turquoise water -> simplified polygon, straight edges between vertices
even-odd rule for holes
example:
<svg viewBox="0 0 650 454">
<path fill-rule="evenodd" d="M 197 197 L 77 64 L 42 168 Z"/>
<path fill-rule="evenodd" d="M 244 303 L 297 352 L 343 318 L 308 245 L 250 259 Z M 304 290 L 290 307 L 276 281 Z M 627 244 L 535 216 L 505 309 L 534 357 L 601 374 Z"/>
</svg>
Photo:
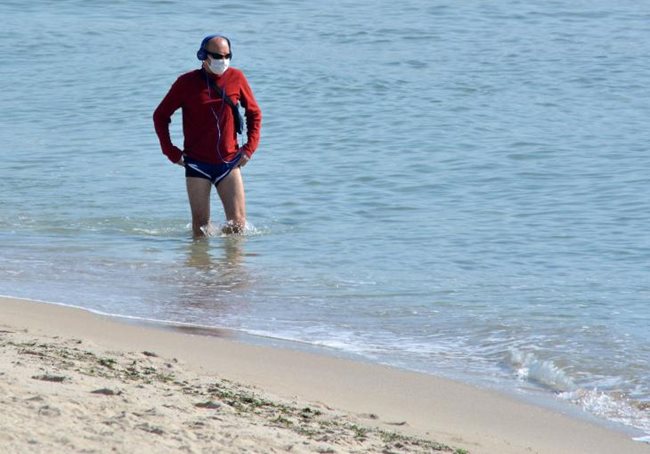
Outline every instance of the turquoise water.
<svg viewBox="0 0 650 454">
<path fill-rule="evenodd" d="M 227 328 L 315 345 L 378 362 L 570 402 L 598 416 L 650 434 L 650 238 L 649 157 L 650 4 L 643 2 L 547 2 L 534 6 L 513 0 L 449 6 L 441 2 L 335 1 L 327 3 L 254 1 L 217 6 L 212 2 L 151 1 L 147 2 L 46 1 L 27 3 L 1 2 L 2 31 L 0 154 L 0 294 L 72 304 L 112 314 Z M 247 236 L 192 241 L 182 169 L 168 163 L 160 152 L 151 121 L 152 112 L 178 74 L 199 66 L 194 54 L 204 34 L 221 32 L 233 39 L 234 65 L 245 71 L 264 113 L 261 147 L 245 171 L 250 227 Z M 177 144 L 181 142 L 179 113 L 171 126 Z"/>
</svg>

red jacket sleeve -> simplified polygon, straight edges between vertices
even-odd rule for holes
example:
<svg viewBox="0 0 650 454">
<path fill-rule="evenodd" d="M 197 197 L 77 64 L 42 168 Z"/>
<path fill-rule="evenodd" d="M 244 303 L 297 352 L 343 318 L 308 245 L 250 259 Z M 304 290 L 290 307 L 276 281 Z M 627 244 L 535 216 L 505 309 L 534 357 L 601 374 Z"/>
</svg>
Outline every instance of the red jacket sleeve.
<svg viewBox="0 0 650 454">
<path fill-rule="evenodd" d="M 246 79 L 242 74 L 242 80 L 240 88 L 240 101 L 245 110 L 246 123 L 247 129 L 247 141 L 242 148 L 246 155 L 250 158 L 257 148 L 259 143 L 262 117 L 261 110 L 254 96 L 253 92 Z"/>
<path fill-rule="evenodd" d="M 165 154 L 171 162 L 176 163 L 182 158 L 182 151 L 172 143 L 169 130 L 169 125 L 171 122 L 171 117 L 176 110 L 181 107 L 183 98 L 183 92 L 180 77 L 172 86 L 167 94 L 163 99 L 154 112 L 153 117 L 154 127 L 160 143 L 163 154 Z"/>
</svg>

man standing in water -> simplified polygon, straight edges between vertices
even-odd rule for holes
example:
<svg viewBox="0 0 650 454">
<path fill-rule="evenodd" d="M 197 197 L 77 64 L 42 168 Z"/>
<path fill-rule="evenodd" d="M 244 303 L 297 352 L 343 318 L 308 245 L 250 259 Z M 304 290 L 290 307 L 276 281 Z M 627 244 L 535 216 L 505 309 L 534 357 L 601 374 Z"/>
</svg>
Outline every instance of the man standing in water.
<svg viewBox="0 0 650 454">
<path fill-rule="evenodd" d="M 210 198 L 212 185 L 216 186 L 226 216 L 227 224 L 223 229 L 223 233 L 242 233 L 246 223 L 245 196 L 241 168 L 247 164 L 258 146 L 261 126 L 261 111 L 243 72 L 230 66 L 232 52 L 230 40 L 222 35 L 210 35 L 203 40 L 196 56 L 202 62 L 202 68 L 183 74 L 178 78 L 155 111 L 153 117 L 155 129 L 163 152 L 171 162 L 185 167 L 186 184 L 192 217 L 193 236 L 198 237 L 210 235 Z M 184 146 L 183 151 L 173 144 L 170 137 L 169 126 L 172 114 L 182 107 Z M 241 118 L 237 109 L 238 102 L 245 108 L 247 141 L 242 147 L 238 147 L 237 132 L 241 132 Z"/>
</svg>

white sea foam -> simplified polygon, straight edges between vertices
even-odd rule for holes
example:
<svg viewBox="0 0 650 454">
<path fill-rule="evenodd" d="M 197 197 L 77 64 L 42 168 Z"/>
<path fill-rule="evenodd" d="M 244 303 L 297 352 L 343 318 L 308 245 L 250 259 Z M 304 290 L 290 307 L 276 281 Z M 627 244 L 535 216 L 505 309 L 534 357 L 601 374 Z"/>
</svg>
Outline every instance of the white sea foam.
<svg viewBox="0 0 650 454">
<path fill-rule="evenodd" d="M 255 336 L 293 342 L 327 348 L 347 353 L 357 354 L 365 356 L 371 356 L 372 348 L 364 344 L 358 337 L 351 333 L 338 333 L 335 338 L 328 338 L 315 332 L 308 334 L 302 331 L 287 330 L 282 332 L 271 331 L 260 329 L 245 329 L 242 331 Z"/>
<path fill-rule="evenodd" d="M 639 429 L 650 434 L 650 412 L 637 403 L 621 393 L 606 392 L 595 389 L 584 389 L 578 386 L 570 375 L 549 360 L 540 360 L 534 353 L 511 349 L 510 354 L 510 359 L 518 379 L 541 385 L 556 392 L 559 398 L 577 405 L 589 413 Z M 645 441 L 645 437 L 641 437 L 637 441 Z"/>
<path fill-rule="evenodd" d="M 518 379 L 540 384 L 555 391 L 568 391 L 576 389 L 576 385 L 570 376 L 551 361 L 549 360 L 541 360 L 534 354 L 529 352 L 525 352 L 515 349 L 510 349 L 510 359 Z"/>
<path fill-rule="evenodd" d="M 640 441 L 650 442 L 650 413 L 648 410 L 641 408 L 639 404 L 623 395 L 619 394 L 603 392 L 596 389 L 589 390 L 581 389 L 559 393 L 558 397 L 562 399 L 578 405 L 586 411 L 613 421 L 628 425 L 644 431 L 647 435 L 635 438 L 635 440 Z"/>
<path fill-rule="evenodd" d="M 227 237 L 233 235 L 224 231 L 233 226 L 232 222 L 225 222 L 222 224 L 215 225 L 211 223 L 204 226 L 200 227 L 201 230 L 206 237 Z M 257 229 L 251 222 L 247 220 L 243 230 L 235 235 L 241 236 L 253 236 L 268 233 L 269 229 L 265 228 Z M 186 228 L 191 229 L 191 224 L 188 224 Z"/>
</svg>

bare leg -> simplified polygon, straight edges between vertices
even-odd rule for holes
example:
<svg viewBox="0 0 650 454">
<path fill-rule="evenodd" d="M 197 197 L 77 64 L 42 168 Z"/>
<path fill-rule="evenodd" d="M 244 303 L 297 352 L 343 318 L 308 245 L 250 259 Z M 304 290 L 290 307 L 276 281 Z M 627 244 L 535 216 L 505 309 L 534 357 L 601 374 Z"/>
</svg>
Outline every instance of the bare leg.
<svg viewBox="0 0 650 454">
<path fill-rule="evenodd" d="M 212 187 L 212 183 L 206 179 L 193 177 L 189 177 L 185 179 L 192 216 L 192 227 L 194 238 L 206 236 L 200 228 L 204 226 L 209 227 L 210 219 L 210 196 Z"/>
<path fill-rule="evenodd" d="M 228 224 L 223 230 L 223 233 L 241 233 L 245 226 L 246 220 L 245 197 L 243 180 L 240 168 L 238 167 L 231 171 L 231 173 L 218 184 L 217 191 L 221 199 Z"/>
</svg>

